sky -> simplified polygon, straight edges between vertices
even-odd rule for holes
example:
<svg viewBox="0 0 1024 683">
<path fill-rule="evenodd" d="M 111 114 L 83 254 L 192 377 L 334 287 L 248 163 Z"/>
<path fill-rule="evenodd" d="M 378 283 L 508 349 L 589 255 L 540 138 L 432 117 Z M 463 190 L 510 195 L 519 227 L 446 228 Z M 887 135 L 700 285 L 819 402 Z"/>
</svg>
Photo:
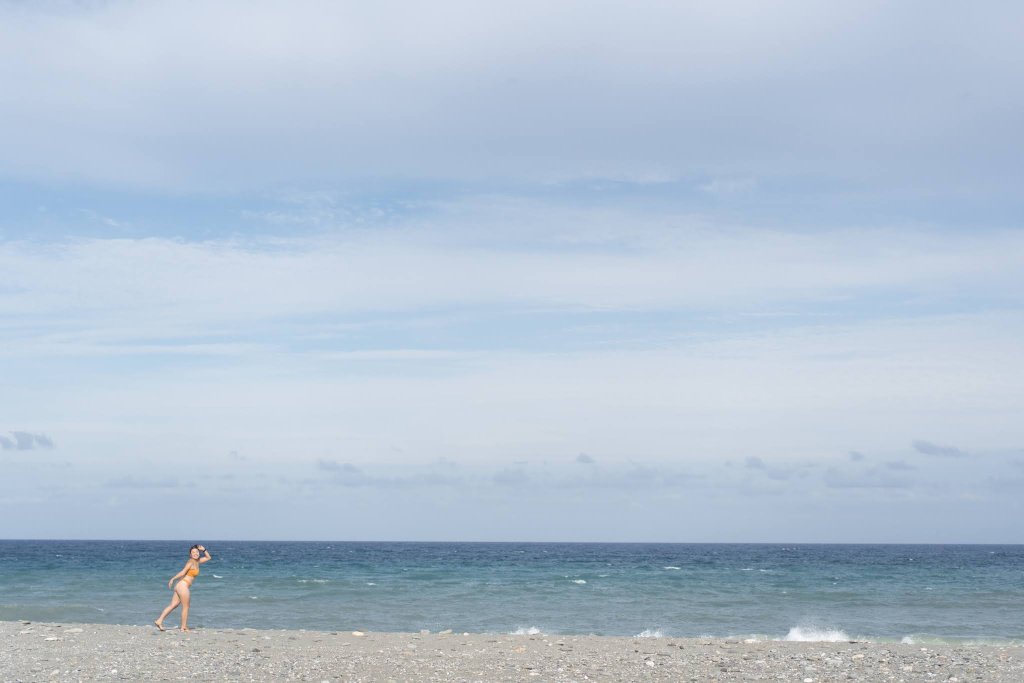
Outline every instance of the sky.
<svg viewBox="0 0 1024 683">
<path fill-rule="evenodd" d="M 836 2 L 235 2 L 0 2 L 0 538 L 336 540 L 1023 543 L 1024 483 L 1024 126 L 1024 6 L 1018 3 Z"/>
</svg>

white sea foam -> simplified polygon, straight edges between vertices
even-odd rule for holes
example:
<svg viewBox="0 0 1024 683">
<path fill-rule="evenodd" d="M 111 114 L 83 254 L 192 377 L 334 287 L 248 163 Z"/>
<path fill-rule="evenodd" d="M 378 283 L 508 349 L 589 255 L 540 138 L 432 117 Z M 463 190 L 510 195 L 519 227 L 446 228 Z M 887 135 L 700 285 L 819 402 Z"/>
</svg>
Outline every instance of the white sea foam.
<svg viewBox="0 0 1024 683">
<path fill-rule="evenodd" d="M 903 644 L 907 644 L 912 645 L 916 643 L 915 639 L 913 637 L 909 636 L 905 636 L 899 641 Z"/>
<path fill-rule="evenodd" d="M 786 641 L 803 642 L 836 642 L 849 641 L 850 637 L 844 632 L 838 629 L 821 629 L 813 627 L 804 627 L 798 626 L 790 629 L 788 633 L 782 640 Z"/>
<path fill-rule="evenodd" d="M 662 568 L 665 570 L 680 570 L 680 567 L 676 566 L 666 566 Z"/>
<path fill-rule="evenodd" d="M 520 627 L 510 633 L 512 635 L 543 635 L 543 632 L 539 628 L 532 626 L 527 627 Z"/>
<path fill-rule="evenodd" d="M 221 579 L 224 578 L 224 577 L 220 575 L 212 574 L 213 578 L 217 579 Z"/>
<path fill-rule="evenodd" d="M 329 582 L 331 580 L 325 579 L 298 579 L 297 582 L 300 583 L 316 583 L 320 584 Z"/>
<path fill-rule="evenodd" d="M 572 581 L 573 583 L 582 585 L 587 583 L 587 581 L 582 579 L 576 579 Z"/>
<path fill-rule="evenodd" d="M 374 582 L 367 582 L 366 585 L 369 586 L 375 586 L 378 585 Z"/>
<path fill-rule="evenodd" d="M 659 629 L 652 630 L 650 629 L 646 629 L 641 632 L 635 635 L 635 637 L 642 638 L 660 638 L 664 637 L 663 632 Z"/>
<path fill-rule="evenodd" d="M 741 571 L 745 571 L 746 572 L 750 571 L 754 571 L 754 568 L 742 568 Z"/>
</svg>

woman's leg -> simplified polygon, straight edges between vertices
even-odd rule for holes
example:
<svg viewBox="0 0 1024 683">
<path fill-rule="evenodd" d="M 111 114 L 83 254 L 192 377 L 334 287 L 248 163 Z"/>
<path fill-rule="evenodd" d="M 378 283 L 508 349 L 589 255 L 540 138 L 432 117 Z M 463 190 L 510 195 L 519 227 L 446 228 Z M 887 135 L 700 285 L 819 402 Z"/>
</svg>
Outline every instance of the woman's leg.
<svg viewBox="0 0 1024 683">
<path fill-rule="evenodd" d="M 172 596 L 170 604 L 165 608 L 157 620 L 154 622 L 160 630 L 164 630 L 162 624 L 167 615 L 177 607 L 181 601 L 176 590 Z"/>
<path fill-rule="evenodd" d="M 180 598 L 182 610 L 181 617 L 181 631 L 188 631 L 187 622 L 190 604 L 190 591 L 187 585 L 183 582 L 179 582 L 179 583 L 175 590 Z"/>
</svg>

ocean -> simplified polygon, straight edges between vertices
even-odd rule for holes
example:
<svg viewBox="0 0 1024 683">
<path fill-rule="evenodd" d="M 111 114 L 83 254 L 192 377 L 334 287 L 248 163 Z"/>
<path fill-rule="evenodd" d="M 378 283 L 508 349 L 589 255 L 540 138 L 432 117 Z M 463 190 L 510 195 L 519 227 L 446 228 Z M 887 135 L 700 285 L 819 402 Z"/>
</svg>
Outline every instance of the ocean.
<svg viewBox="0 0 1024 683">
<path fill-rule="evenodd" d="M 207 545 L 214 559 L 205 565 L 192 590 L 191 627 L 386 631 L 453 630 L 457 632 L 583 634 L 665 637 L 727 637 L 764 639 L 1024 643 L 1024 546 L 949 545 L 656 544 L 273 542 L 209 541 Z M 0 541 L 0 620 L 149 624 L 169 601 L 168 579 L 182 568 L 191 542 L 145 541 Z M 166 623 L 177 625 L 177 611 Z"/>
</svg>

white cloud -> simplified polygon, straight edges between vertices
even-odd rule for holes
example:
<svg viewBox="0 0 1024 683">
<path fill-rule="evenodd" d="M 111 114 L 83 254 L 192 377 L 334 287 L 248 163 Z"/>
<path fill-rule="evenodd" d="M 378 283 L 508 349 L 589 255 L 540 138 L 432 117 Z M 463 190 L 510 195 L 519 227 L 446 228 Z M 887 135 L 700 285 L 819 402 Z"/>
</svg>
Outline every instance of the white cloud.
<svg viewBox="0 0 1024 683">
<path fill-rule="evenodd" d="M 8 359 L 19 399 L 3 403 L 8 419 L 47 426 L 87 441 L 95 457 L 116 457 L 97 444 L 97 431 L 112 430 L 128 439 L 116 449 L 181 452 L 180 434 L 205 434 L 203 453 L 239 452 L 286 461 L 295 450 L 326 455 L 340 439 L 370 460 L 459 458 L 470 462 L 600 451 L 602 464 L 640 455 L 653 461 L 749 456 L 811 458 L 856 446 L 874 455 L 929 433 L 980 448 L 1003 447 L 991 437 L 1024 439 L 1005 412 L 1023 387 L 1019 274 L 1024 268 L 1024 237 L 1013 231 L 956 234 L 923 231 L 837 230 L 803 233 L 695 225 L 675 215 L 574 210 L 526 202 L 498 202 L 491 214 L 474 201 L 444 207 L 430 223 L 394 224 L 385 230 L 334 233 L 313 238 L 193 242 L 152 238 L 0 243 L 0 354 Z M 647 328 L 615 327 L 585 332 L 581 344 L 518 346 L 512 333 L 523 317 L 539 311 L 558 315 L 586 311 L 597 317 L 641 312 L 657 321 Z M 951 302 L 968 302 L 975 313 L 945 312 Z M 762 322 L 758 316 L 777 311 L 785 315 Z"/>
<path fill-rule="evenodd" d="M 749 178 L 716 178 L 697 186 L 701 191 L 719 197 L 727 197 L 742 194 L 751 190 L 756 186 L 756 180 Z"/>
<path fill-rule="evenodd" d="M 908 477 L 892 475 L 877 469 L 871 469 L 864 472 L 853 473 L 841 471 L 835 468 L 829 468 L 826 472 L 824 477 L 825 483 L 828 487 L 838 489 L 910 489 L 913 485 L 913 481 Z"/>
<path fill-rule="evenodd" d="M 966 235 L 919 231 L 841 230 L 805 234 L 753 229 L 693 227 L 675 216 L 637 216 L 635 237 L 621 229 L 628 219 L 615 210 L 606 215 L 593 211 L 587 227 L 602 223 L 617 231 L 613 246 L 529 239 L 515 248 L 507 245 L 515 224 L 507 217 L 453 214 L 432 226 L 298 239 L 191 242 L 153 238 L 77 240 L 60 244 L 0 243 L 0 311 L 7 319 L 5 353 L 107 353 L 115 343 L 140 354 L 155 351 L 153 338 L 253 328 L 287 319 L 371 313 L 413 313 L 478 307 L 564 311 L 715 310 L 721 313 L 847 300 L 886 292 L 893 302 L 998 295 L 998 301 L 1020 302 L 1022 293 L 1016 274 L 1024 270 L 1024 234 L 1011 231 Z M 524 214 L 512 213 L 528 236 L 542 224 L 566 236 L 580 233 L 581 227 L 562 224 L 563 210 L 534 207 Z M 194 339 L 192 351 L 203 354 L 243 352 L 247 340 Z M 386 353 L 392 356 L 443 355 L 441 351 L 351 349 L 352 358 Z M 496 224 L 493 240 L 460 238 L 471 224 L 485 233 Z M 186 340 L 178 340 L 177 352 L 189 352 Z"/>
<path fill-rule="evenodd" d="M 915 451 L 927 455 L 949 457 L 966 457 L 968 454 L 958 448 L 951 446 L 941 446 L 925 440 L 915 440 L 912 444 Z"/>
<path fill-rule="evenodd" d="M 671 347 L 552 353 L 492 351 L 430 371 L 420 364 L 380 371 L 288 352 L 239 358 L 228 364 L 201 363 L 120 371 L 98 368 L 77 382 L 62 381 L 61 391 L 24 389 L 17 403 L 6 402 L 10 411 L 48 422 L 84 457 L 117 460 L 139 452 L 205 464 L 209 457 L 237 449 L 259 459 L 286 463 L 305 453 L 377 463 L 429 462 L 445 456 L 466 463 L 507 462 L 525 457 L 560 459 L 584 449 L 602 453 L 601 462 L 698 463 L 762 453 L 773 463 L 840 453 L 852 442 L 881 457 L 891 457 L 893 444 L 906 444 L 910 436 L 937 430 L 981 450 L 1024 439 L 1024 432 L 1005 408 L 1018 402 L 1024 361 L 1018 341 L 1023 330 L 991 316 L 958 316 L 920 321 L 802 329 L 675 343 Z M 985 354 L 964 354 L 964 348 L 985 348 Z"/>
<path fill-rule="evenodd" d="M 1007 216 L 1020 188 L 1021 127 L 1020 7 L 936 13 L 929 4 L 704 2 L 650 6 L 518 3 L 378 4 L 220 0 L 190 5 L 147 2 L 0 5 L 0 59 L 19 67 L 0 72 L 0 177 L 74 190 L 64 235 L 96 228 L 124 238 L 46 241 L 9 213 L 0 229 L 25 239 L 0 241 L 0 412 L 9 425 L 42 425 L 60 436 L 62 459 L 96 468 L 32 479 L 46 463 L 17 450 L 47 436 L 4 432 L 7 494 L 42 504 L 67 491 L 87 530 L 134 495 L 170 495 L 178 481 L 152 476 L 159 458 L 191 465 L 201 486 L 233 496 L 287 497 L 287 515 L 249 506 L 270 535 L 296 529 L 296 505 L 330 511 L 339 491 L 396 528 L 414 517 L 424 538 L 438 528 L 500 530 L 530 514 L 574 528 L 596 520 L 625 539 L 657 517 L 671 534 L 677 520 L 731 508 L 733 534 L 749 533 L 751 514 L 742 497 L 809 487 L 777 516 L 757 516 L 763 533 L 836 518 L 820 511 L 873 497 L 877 530 L 906 502 L 964 483 L 963 499 L 980 500 L 993 490 L 970 482 L 995 477 L 996 458 L 931 458 L 910 478 L 905 446 L 924 434 L 983 454 L 1024 438 L 1013 409 L 1022 400 L 1024 235 L 1017 228 L 947 231 L 895 221 L 880 229 L 860 228 L 852 215 L 878 226 L 910 204 L 962 196 Z M 138 188 L 231 206 L 230 192 L 274 198 L 238 213 L 273 236 L 206 240 L 143 238 L 157 221 Z M 943 509 L 920 508 L 917 531 L 1020 517 L 979 504 L 968 513 L 942 498 Z M 840 198 L 823 227 L 801 214 L 823 186 Z M 797 208 L 801 227 L 760 228 L 778 200 Z M 206 214 L 161 234 L 196 235 L 218 219 Z M 475 478 L 422 465 L 444 460 L 475 468 Z M 921 454 L 957 455 L 957 448 L 917 440 Z M 468 187 L 491 195 L 440 201 L 426 195 L 456 196 Z M 718 467 L 757 453 L 750 469 Z M 353 201 L 368 186 L 388 201 Z M 467 481 L 502 493 L 488 502 Z M 91 202 L 98 185 L 120 200 Z M 320 478 L 301 484 L 296 461 Z M 692 212 L 707 205 L 731 223 Z M 138 534 L 163 523 L 155 510 Z M 128 196 L 149 208 L 112 206 Z M 307 486 L 310 501 L 285 495 Z M 212 518 L 238 519 L 227 506 Z M 586 206 L 570 204 L 584 187 Z"/>
<path fill-rule="evenodd" d="M 54 442 L 50 437 L 44 434 L 21 431 L 13 431 L 6 434 L 0 432 L 0 450 L 16 450 L 21 451 L 39 449 L 50 449 L 54 448 Z"/>
<path fill-rule="evenodd" d="M 968 167 L 974 190 L 1011 186 L 1021 140 L 1012 114 L 1020 108 L 1020 50 L 1013 27 L 1021 22 L 1020 9 L 1002 4 L 999 13 L 971 10 L 936 13 L 929 4 L 700 2 L 647 5 L 642 12 L 627 4 L 561 3 L 558 12 L 539 2 L 489 3 L 486 9 L 462 2 L 403 5 L 330 2 L 247 2 L 226 0 L 185 5 L 150 2 L 109 2 L 78 5 L 5 4 L 0 9 L 0 60 L 20 66 L 0 76 L 5 124 L 0 131 L 0 169 L 6 176 L 65 179 L 171 189 L 252 188 L 309 180 L 393 177 L 542 179 L 608 177 L 646 182 L 695 174 L 727 177 L 821 174 L 908 185 L 920 178 L 941 179 L 952 192 Z"/>
</svg>

